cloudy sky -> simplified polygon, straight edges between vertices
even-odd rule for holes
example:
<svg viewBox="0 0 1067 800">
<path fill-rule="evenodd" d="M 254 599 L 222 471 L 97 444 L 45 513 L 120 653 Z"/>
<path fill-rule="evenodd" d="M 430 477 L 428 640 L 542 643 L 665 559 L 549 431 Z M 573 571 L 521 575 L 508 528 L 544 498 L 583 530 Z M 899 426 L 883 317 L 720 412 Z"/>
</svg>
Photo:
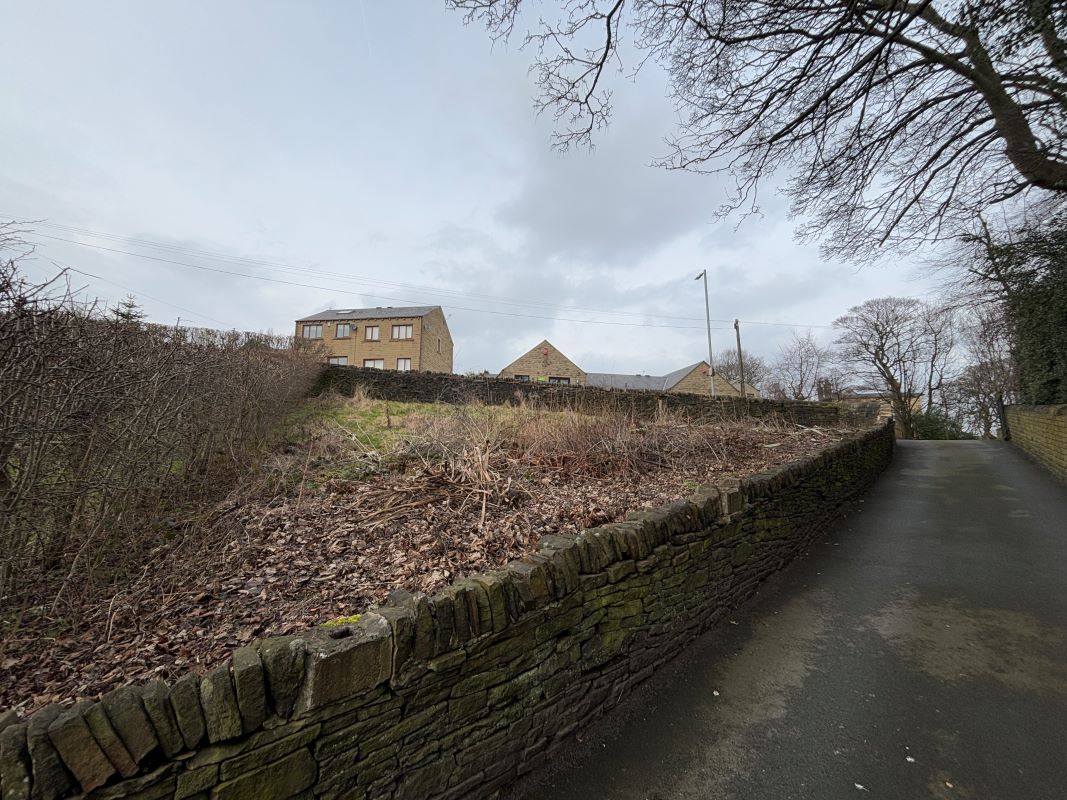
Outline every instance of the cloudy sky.
<svg viewBox="0 0 1067 800">
<path fill-rule="evenodd" d="M 931 290 L 906 260 L 863 267 L 821 261 L 814 247 L 796 244 L 784 204 L 767 187 L 763 218 L 715 223 L 713 213 L 725 198 L 722 180 L 651 168 L 675 119 L 662 73 L 651 65 L 635 81 L 617 80 L 615 120 L 592 152 L 560 154 L 550 148 L 551 121 L 535 115 L 529 53 L 497 43 L 434 0 L 314 2 L 59 2 L 8 0 L 0 6 L 6 68 L 0 82 L 0 218 L 31 220 L 36 253 L 23 267 L 35 279 L 70 266 L 76 287 L 111 304 L 132 292 L 153 320 L 289 333 L 294 319 L 328 307 L 442 304 L 456 342 L 456 370 L 496 370 L 545 337 L 590 371 L 663 373 L 705 355 L 703 293 L 692 277 L 706 267 L 711 278 L 712 317 L 743 320 L 745 347 L 771 358 L 793 328 L 766 323 L 806 324 L 829 341 L 831 320 L 865 299 L 889 294 L 922 295 Z M 730 323 L 715 323 L 715 347 L 734 347 Z"/>
</svg>

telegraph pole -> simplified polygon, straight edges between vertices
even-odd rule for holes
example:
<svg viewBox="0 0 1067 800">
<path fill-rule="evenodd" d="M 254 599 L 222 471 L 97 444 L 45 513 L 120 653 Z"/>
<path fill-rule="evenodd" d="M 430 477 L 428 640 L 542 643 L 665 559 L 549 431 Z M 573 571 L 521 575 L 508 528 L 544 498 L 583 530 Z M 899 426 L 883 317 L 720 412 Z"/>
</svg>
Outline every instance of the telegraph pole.
<svg viewBox="0 0 1067 800">
<path fill-rule="evenodd" d="M 745 378 L 739 324 L 739 320 L 735 318 L 734 325 L 737 343 L 737 351 L 740 376 L 740 388 L 742 400 L 747 397 L 745 390 Z"/>
<path fill-rule="evenodd" d="M 707 270 L 705 269 L 694 279 L 697 280 L 703 278 L 705 299 L 708 348 L 709 376 L 710 392 L 712 399 L 717 396 L 716 389 L 710 320 L 710 306 L 707 277 Z"/>
</svg>

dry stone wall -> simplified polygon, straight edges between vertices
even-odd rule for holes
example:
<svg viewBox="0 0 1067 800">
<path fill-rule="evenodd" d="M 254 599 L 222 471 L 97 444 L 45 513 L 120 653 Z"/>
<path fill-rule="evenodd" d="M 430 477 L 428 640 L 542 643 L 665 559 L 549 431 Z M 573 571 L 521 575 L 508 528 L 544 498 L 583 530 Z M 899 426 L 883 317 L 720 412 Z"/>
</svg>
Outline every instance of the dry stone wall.
<svg viewBox="0 0 1067 800">
<path fill-rule="evenodd" d="M 492 798 L 520 776 L 546 762 L 582 728 L 614 706 L 687 643 L 754 594 L 761 581 L 810 548 L 841 505 L 869 484 L 890 460 L 894 443 L 892 428 L 882 425 L 832 446 L 814 457 L 728 485 L 702 487 L 691 498 L 572 536 L 545 536 L 538 552 L 497 571 L 462 579 L 433 597 L 398 592 L 354 624 L 314 629 L 302 635 L 267 639 L 236 651 L 228 662 L 201 676 L 189 674 L 170 686 L 160 681 L 111 691 L 98 702 L 43 709 L 25 721 L 10 714 L 0 720 L 0 794 L 3 800 L 112 799 L 282 800 L 286 798 L 388 798 L 395 800 Z"/>
<path fill-rule="evenodd" d="M 851 404 L 824 402 L 756 400 L 728 397 L 713 398 L 697 394 L 605 389 L 585 386 L 565 386 L 488 377 L 461 376 L 437 373 L 407 372 L 331 366 L 324 369 L 317 388 L 319 392 L 330 390 L 348 394 L 360 386 L 372 397 L 392 401 L 464 404 L 474 401 L 490 405 L 507 405 L 521 401 L 549 408 L 567 408 L 590 413 L 613 410 L 626 412 L 640 418 L 651 419 L 664 410 L 687 413 L 694 420 L 718 419 L 724 417 L 760 417 L 779 416 L 803 425 L 829 427 L 840 425 L 874 424 L 877 419 L 879 403 Z"/>
<path fill-rule="evenodd" d="M 1006 413 L 1011 440 L 1041 463 L 1061 479 L 1067 480 L 1067 405 L 1026 405 L 1010 406 L 1006 408 Z"/>
</svg>

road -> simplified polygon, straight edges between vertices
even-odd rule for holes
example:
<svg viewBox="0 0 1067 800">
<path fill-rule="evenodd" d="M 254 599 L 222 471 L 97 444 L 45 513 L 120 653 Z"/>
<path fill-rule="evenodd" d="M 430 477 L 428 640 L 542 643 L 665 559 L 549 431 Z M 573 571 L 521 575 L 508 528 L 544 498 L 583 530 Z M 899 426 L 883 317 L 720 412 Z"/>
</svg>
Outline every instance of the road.
<svg viewBox="0 0 1067 800">
<path fill-rule="evenodd" d="M 697 641 L 588 732 L 569 755 L 518 787 L 513 796 L 525 800 L 711 800 L 917 798 L 1067 799 L 1067 489 L 1009 445 L 995 442 L 903 442 L 889 470 L 810 555 L 768 582 L 754 603 Z"/>
</svg>

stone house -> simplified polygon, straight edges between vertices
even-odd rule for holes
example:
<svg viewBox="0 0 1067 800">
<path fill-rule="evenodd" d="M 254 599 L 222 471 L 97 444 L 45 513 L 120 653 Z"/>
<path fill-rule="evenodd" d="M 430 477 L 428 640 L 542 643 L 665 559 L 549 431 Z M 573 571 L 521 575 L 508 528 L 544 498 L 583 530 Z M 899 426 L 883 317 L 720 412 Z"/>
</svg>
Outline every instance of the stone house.
<svg viewBox="0 0 1067 800">
<path fill-rule="evenodd" d="M 298 338 L 322 341 L 326 347 L 328 364 L 365 367 L 392 370 L 449 373 L 453 372 L 453 341 L 441 306 L 418 306 L 414 307 L 386 307 L 325 310 L 297 320 L 295 333 Z"/>
<path fill-rule="evenodd" d="M 524 381 L 532 381 L 625 390 L 643 390 L 676 393 L 710 394 L 707 361 L 701 361 L 660 376 L 588 372 L 584 371 L 548 341 L 544 340 L 501 370 L 498 377 Z M 740 396 L 739 389 L 720 375 L 715 374 L 716 393 L 721 396 Z M 756 390 L 746 386 L 746 396 L 753 398 L 763 397 Z"/>
<path fill-rule="evenodd" d="M 587 374 L 547 340 L 544 340 L 507 366 L 499 373 L 498 377 L 526 381 L 533 381 L 567 385 L 586 385 Z"/>
</svg>

